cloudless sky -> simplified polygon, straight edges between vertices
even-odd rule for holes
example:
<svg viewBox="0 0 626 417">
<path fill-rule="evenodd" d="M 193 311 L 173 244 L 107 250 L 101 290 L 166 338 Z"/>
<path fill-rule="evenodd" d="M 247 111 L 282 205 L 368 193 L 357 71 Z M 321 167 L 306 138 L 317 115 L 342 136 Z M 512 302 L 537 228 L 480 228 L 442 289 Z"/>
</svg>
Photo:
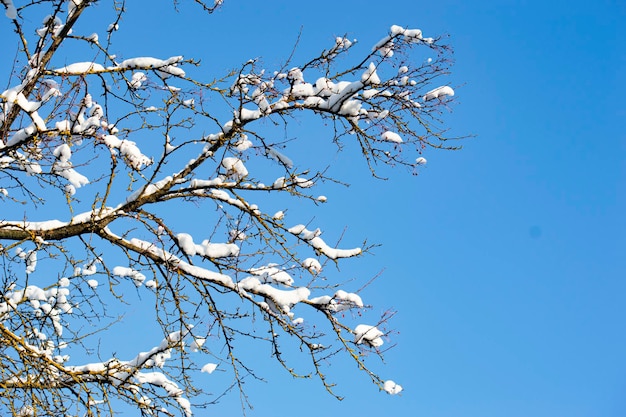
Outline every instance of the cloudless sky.
<svg viewBox="0 0 626 417">
<path fill-rule="evenodd" d="M 395 348 L 388 353 L 384 374 L 406 387 L 401 397 L 379 395 L 353 372 L 339 381 L 338 391 L 347 397 L 341 404 L 316 387 L 277 376 L 252 390 L 253 416 L 287 415 L 312 416 L 320 415 L 449 416 L 626 416 L 626 220 L 626 135 L 624 131 L 626 79 L 626 3 L 615 1 L 451 1 L 403 2 L 320 1 L 315 3 L 227 1 L 206 27 L 196 29 L 193 47 L 210 55 L 216 35 L 228 35 L 210 67 L 261 55 L 268 65 L 281 61 L 302 26 L 301 53 L 314 53 L 336 36 L 346 33 L 368 47 L 377 41 L 391 24 L 422 28 L 426 36 L 449 35 L 456 63 L 450 82 L 457 87 L 457 104 L 447 119 L 455 134 L 475 134 L 459 152 L 427 151 L 428 164 L 417 178 L 398 171 L 388 182 L 371 181 L 359 160 L 350 163 L 353 185 L 344 199 L 331 199 L 332 210 L 343 211 L 351 234 L 366 232 L 370 240 L 384 244 L 358 266 L 365 277 L 385 268 L 384 274 L 363 296 L 377 308 L 392 307 L 399 311 L 393 322 Z M 286 390 L 294 408 L 283 406 L 282 388 Z"/>
<path fill-rule="evenodd" d="M 252 389 L 253 416 L 294 415 L 310 417 L 327 414 L 442 417 L 559 416 L 626 416 L 626 153 L 626 108 L 623 97 L 626 92 L 626 3 L 615 1 L 445 1 L 431 2 L 318 1 L 314 3 L 229 1 L 204 27 L 196 28 L 192 48 L 212 57 L 206 65 L 218 67 L 261 55 L 268 66 L 282 60 L 302 27 L 301 54 L 314 53 L 345 32 L 369 48 L 394 24 L 422 29 L 426 36 L 449 35 L 456 63 L 449 81 L 457 87 L 457 104 L 447 119 L 454 134 L 474 134 L 459 152 L 427 151 L 428 166 L 416 178 L 399 171 L 386 182 L 369 180 L 360 161 L 349 162 L 352 188 L 330 200 L 328 210 L 343 212 L 349 232 L 383 244 L 374 255 L 361 261 L 355 274 L 368 277 L 385 268 L 383 276 L 362 295 L 377 308 L 392 307 L 399 311 L 393 322 L 395 348 L 388 352 L 384 375 L 401 383 L 406 388 L 401 397 L 379 396 L 365 380 L 351 372 L 339 380 L 338 392 L 347 397 L 341 404 L 328 396 L 314 383 L 293 382 L 278 375 Z M 220 33 L 224 44 L 216 53 L 211 49 Z M 283 405 L 283 388 L 294 405 Z"/>
<path fill-rule="evenodd" d="M 626 413 L 626 134 L 624 130 L 626 81 L 626 3 L 619 1 L 415 1 L 377 2 L 319 0 L 315 2 L 226 0 L 221 10 L 207 18 L 193 4 L 181 4 L 180 15 L 163 16 L 163 8 L 151 8 L 151 2 L 130 2 L 114 49 L 130 57 L 140 55 L 165 57 L 176 54 L 200 58 L 208 80 L 259 56 L 269 72 L 283 63 L 302 31 L 296 57 L 311 57 L 334 42 L 334 37 L 346 34 L 361 44 L 353 53 L 367 51 L 393 24 L 422 29 L 426 36 L 449 35 L 456 62 L 447 81 L 456 87 L 456 103 L 446 119 L 453 135 L 476 135 L 464 141 L 460 152 L 426 150 L 427 164 L 416 177 L 401 168 L 386 181 L 370 179 L 365 163 L 347 152 L 337 157 L 336 174 L 353 185 L 346 190 L 328 187 L 329 202 L 316 214 L 320 227 L 347 228 L 350 239 L 364 239 L 381 244 L 372 255 L 347 263 L 346 272 L 365 281 L 384 269 L 382 276 L 361 293 L 365 301 L 381 312 L 390 307 L 398 311 L 389 328 L 395 330 L 387 343 L 398 344 L 386 354 L 386 366 L 374 366 L 387 379 L 394 379 L 406 389 L 399 397 L 382 394 L 352 366 L 333 365 L 338 392 L 347 398 L 341 402 L 331 398 L 316 381 L 292 381 L 281 368 L 267 366 L 265 356 L 258 359 L 268 383 L 248 382 L 252 417 L 346 415 L 445 417 L 584 416 L 625 417 Z M 235 416 L 241 413 L 238 396 L 234 393 L 205 415 Z M 318 132 L 310 131 L 301 140 L 321 140 Z M 211 376 L 203 379 L 210 391 Z"/>
<path fill-rule="evenodd" d="M 457 89 L 458 102 L 448 120 L 455 134 L 475 134 L 459 152 L 427 152 L 428 166 L 417 178 L 398 172 L 389 182 L 371 181 L 358 161 L 353 162 L 352 187 L 343 200 L 331 200 L 333 210 L 343 211 L 351 232 L 365 231 L 370 240 L 384 244 L 361 263 L 361 275 L 372 274 L 385 267 L 384 275 L 363 296 L 378 308 L 393 307 L 399 311 L 394 321 L 396 347 L 388 353 L 385 374 L 403 384 L 405 391 L 400 398 L 379 395 L 351 372 L 339 381 L 338 391 L 347 397 L 339 404 L 313 384 L 298 384 L 278 376 L 252 389 L 253 416 L 337 414 L 403 416 L 626 416 L 626 256 L 626 221 L 626 135 L 623 129 L 626 111 L 622 95 L 626 92 L 625 4 L 615 1 L 477 1 L 401 2 L 369 4 L 355 1 L 323 1 L 307 6 L 290 2 L 227 2 L 205 27 L 197 28 L 193 48 L 212 57 L 215 36 L 225 35 L 223 48 L 206 64 L 217 67 L 261 55 L 268 66 L 282 60 L 302 27 L 301 53 L 315 53 L 335 36 L 346 33 L 368 46 L 377 41 L 391 24 L 422 28 L 427 37 L 449 33 L 456 61 L 450 81 Z M 283 388 L 296 408 L 283 405 Z"/>
</svg>

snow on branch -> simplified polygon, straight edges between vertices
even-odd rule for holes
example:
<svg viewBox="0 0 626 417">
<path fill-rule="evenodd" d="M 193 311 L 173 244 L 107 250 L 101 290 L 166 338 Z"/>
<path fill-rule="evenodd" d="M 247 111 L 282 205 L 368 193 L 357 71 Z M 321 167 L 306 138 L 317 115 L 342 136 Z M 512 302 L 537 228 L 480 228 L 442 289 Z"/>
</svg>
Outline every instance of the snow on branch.
<svg viewBox="0 0 626 417">
<path fill-rule="evenodd" d="M 263 68 L 262 60 L 249 60 L 225 75 L 208 75 L 200 62 L 177 54 L 167 58 L 140 56 L 125 59 L 124 23 L 131 18 L 122 7 L 113 8 L 114 18 L 102 23 L 99 33 L 81 34 L 85 26 L 75 24 L 96 1 L 36 2 L 17 8 L 12 0 L 0 0 L 15 30 L 18 56 L 0 95 L 0 198 L 4 204 L 0 225 L 0 247 L 5 273 L 0 279 L 0 387 L 20 393 L 0 404 L 0 414 L 16 410 L 25 415 L 107 414 L 119 400 L 128 403 L 145 415 L 193 413 L 192 401 L 202 407 L 210 404 L 196 378 L 217 370 L 232 378 L 233 386 L 244 392 L 244 379 L 256 375 L 253 365 L 238 355 L 238 344 L 271 347 L 272 358 L 293 376 L 317 376 L 326 390 L 336 396 L 327 365 L 344 354 L 383 391 L 393 395 L 403 391 L 398 383 L 380 378 L 363 360 L 364 353 L 379 355 L 388 335 L 381 330 L 389 315 L 374 318 L 375 326 L 357 323 L 374 314 L 337 266 L 368 251 L 362 247 L 340 248 L 327 243 L 320 228 L 309 230 L 305 224 L 325 221 L 300 209 L 305 203 L 313 210 L 326 199 L 328 183 L 343 184 L 343 178 L 333 178 L 327 162 L 303 149 L 330 155 L 356 145 L 356 155 L 340 155 L 358 166 L 360 159 L 375 177 L 381 168 L 403 166 L 416 174 L 427 162 L 421 154 L 430 148 L 450 148 L 443 118 L 456 96 L 452 87 L 438 79 L 449 71 L 449 50 L 440 40 L 423 36 L 421 30 L 394 26 L 371 48 L 361 49 L 355 40 L 334 37 L 328 48 L 300 63 L 291 58 L 281 68 Z M 115 351 L 116 331 L 127 331 L 124 315 L 131 310 L 148 318 L 143 322 L 162 342 L 145 352 L 142 346 L 124 346 L 126 362 L 103 350 L 105 345 Z M 295 342 L 309 367 L 281 353 Z M 213 12 L 222 2 L 194 0 L 204 11 Z M 319 137 L 313 145 L 300 143 L 313 128 Z M 97 350 L 106 360 L 91 358 L 77 365 L 74 358 L 92 355 Z M 25 22 L 42 22 L 34 31 Z"/>
<path fill-rule="evenodd" d="M 333 248 L 328 245 L 319 237 L 321 234 L 320 228 L 313 231 L 308 230 L 305 226 L 300 224 L 292 227 L 288 229 L 289 233 L 297 236 L 309 244 L 318 251 L 329 258 L 335 260 L 342 258 L 347 258 L 356 256 L 362 254 L 362 248 L 342 249 Z"/>
<path fill-rule="evenodd" d="M 17 17 L 17 11 L 14 5 L 12 0 L 2 0 L 2 2 L 6 10 L 5 14 L 7 18 L 12 19 L 16 19 Z"/>
<path fill-rule="evenodd" d="M 81 75 L 110 73 L 131 70 L 158 70 L 158 73 L 167 76 L 174 76 L 183 78 L 186 74 L 184 70 L 178 67 L 178 64 L 183 61 L 183 56 L 175 56 L 164 60 L 151 57 L 138 57 L 125 60 L 116 65 L 107 67 L 95 62 L 77 62 L 55 69 L 48 70 L 48 74 L 53 75 L 77 76 Z"/>
</svg>

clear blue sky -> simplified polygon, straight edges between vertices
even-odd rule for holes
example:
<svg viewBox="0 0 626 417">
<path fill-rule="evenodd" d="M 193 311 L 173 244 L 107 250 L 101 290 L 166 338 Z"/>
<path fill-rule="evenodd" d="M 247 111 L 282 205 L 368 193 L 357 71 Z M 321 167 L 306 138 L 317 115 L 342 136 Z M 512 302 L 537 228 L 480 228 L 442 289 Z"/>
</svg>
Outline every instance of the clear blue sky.
<svg viewBox="0 0 626 417">
<path fill-rule="evenodd" d="M 462 417 L 617 417 L 626 416 L 626 136 L 624 132 L 626 79 L 626 3 L 617 1 L 498 1 L 376 2 L 319 0 L 315 2 L 226 0 L 222 10 L 207 18 L 192 4 L 182 4 L 180 16 L 167 15 L 147 2 L 128 2 L 128 13 L 113 49 L 129 57 L 141 55 L 164 57 L 178 54 L 202 59 L 208 80 L 252 58 L 261 57 L 269 71 L 284 62 L 302 28 L 297 56 L 308 57 L 331 45 L 336 35 L 359 39 L 363 51 L 381 38 L 392 24 L 422 29 L 427 37 L 448 34 L 456 62 L 449 80 L 456 88 L 457 103 L 447 120 L 454 134 L 473 134 L 458 152 L 427 150 L 428 165 L 415 177 L 400 169 L 386 182 L 370 179 L 362 161 L 345 152 L 335 172 L 353 185 L 347 190 L 328 188 L 329 203 L 315 214 L 320 226 L 342 230 L 347 225 L 349 237 L 383 244 L 373 254 L 346 265 L 344 272 L 365 281 L 384 269 L 383 276 L 361 294 L 379 312 L 389 307 L 398 310 L 391 327 L 397 332 L 380 373 L 405 386 L 401 396 L 391 397 L 379 392 L 351 365 L 334 364 L 338 392 L 347 398 L 340 403 L 325 393 L 318 382 L 294 381 L 259 353 L 258 368 L 268 384 L 250 381 L 247 388 L 254 410 L 247 412 L 249 417 L 347 415 Z M 205 415 L 240 416 L 239 397 L 235 393 Z M 321 140 L 315 130 L 301 140 Z M 212 374 L 203 380 L 211 390 Z"/>
<path fill-rule="evenodd" d="M 457 134 L 475 134 L 459 152 L 427 152 L 428 165 L 417 178 L 398 171 L 389 182 L 371 181 L 360 161 L 351 162 L 349 194 L 338 193 L 329 209 L 347 213 L 342 219 L 353 233 L 384 245 L 354 268 L 354 276 L 369 277 L 385 267 L 384 276 L 362 296 L 378 308 L 393 307 L 399 311 L 394 322 L 396 347 L 388 353 L 384 373 L 406 387 L 401 397 L 379 396 L 364 378 L 340 378 L 338 391 L 347 397 L 341 404 L 326 395 L 316 383 L 293 382 L 278 375 L 268 377 L 270 384 L 254 384 L 250 391 L 255 408 L 249 416 L 292 415 L 311 417 L 326 414 L 444 417 L 557 416 L 626 416 L 626 220 L 626 135 L 623 128 L 626 112 L 623 96 L 626 91 L 626 4 L 615 1 L 520 1 L 462 1 L 370 3 L 359 1 L 319 1 L 314 3 L 229 1 L 205 26 L 188 29 L 196 36 L 189 48 L 205 58 L 205 65 L 219 69 L 260 55 L 268 67 L 283 60 L 302 26 L 301 54 L 305 55 L 327 45 L 333 36 L 347 34 L 369 47 L 393 24 L 421 28 L 428 37 L 449 33 L 456 60 L 451 81 L 456 86 L 458 103 L 447 121 Z M 222 415 L 237 415 L 236 398 L 233 407 Z M 294 407 L 284 404 L 284 391 Z M 214 48 L 220 34 L 222 47 Z"/>
<path fill-rule="evenodd" d="M 400 398 L 379 395 L 361 378 L 340 380 L 338 390 L 348 398 L 338 404 L 314 384 L 293 382 L 278 376 L 269 378 L 286 389 L 296 408 L 276 409 L 283 397 L 271 382 L 251 389 L 255 409 L 250 416 L 291 415 L 311 417 L 326 414 L 442 417 L 561 416 L 626 416 L 626 220 L 626 136 L 624 132 L 626 79 L 626 3 L 614 1 L 518 1 L 461 1 L 370 3 L 359 1 L 320 1 L 313 3 L 227 1 L 193 44 L 199 54 L 215 56 L 204 63 L 217 67 L 260 55 L 268 65 L 281 61 L 302 26 L 301 53 L 313 53 L 335 36 L 347 33 L 369 47 L 392 24 L 421 28 L 427 36 L 449 33 L 456 60 L 451 81 L 457 88 L 458 102 L 448 120 L 455 133 L 475 134 L 459 152 L 427 152 L 428 165 L 417 178 L 398 172 L 389 183 L 366 180 L 363 164 L 354 161 L 353 184 L 345 198 L 331 200 L 333 210 L 344 210 L 351 233 L 367 232 L 369 238 L 384 245 L 362 262 L 355 274 L 370 275 L 385 267 L 384 276 L 363 295 L 378 308 L 393 307 L 399 311 L 394 322 L 398 346 L 388 353 L 385 374 L 403 384 L 406 390 Z M 226 33 L 232 40 L 214 53 L 215 36 Z"/>
</svg>

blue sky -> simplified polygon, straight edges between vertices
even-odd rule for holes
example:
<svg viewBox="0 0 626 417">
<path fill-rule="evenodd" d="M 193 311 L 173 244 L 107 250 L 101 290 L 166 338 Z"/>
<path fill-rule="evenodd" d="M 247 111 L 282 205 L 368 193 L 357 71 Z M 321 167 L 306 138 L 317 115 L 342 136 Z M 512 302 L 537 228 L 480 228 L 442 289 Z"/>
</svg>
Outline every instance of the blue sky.
<svg viewBox="0 0 626 417">
<path fill-rule="evenodd" d="M 456 88 L 456 105 L 446 119 L 453 135 L 472 135 L 457 152 L 427 150 L 428 164 L 417 177 L 400 168 L 386 182 L 370 178 L 364 162 L 347 151 L 337 157 L 333 172 L 352 185 L 348 190 L 328 185 L 329 203 L 316 212 L 302 206 L 302 216 L 315 215 L 320 227 L 339 232 L 347 225 L 347 239 L 380 243 L 374 254 L 346 264 L 342 273 L 366 281 L 383 270 L 382 276 L 361 294 L 377 313 L 389 308 L 399 311 L 390 326 L 395 347 L 386 354 L 386 365 L 374 367 L 406 388 L 400 397 L 381 394 L 351 364 L 333 363 L 337 392 L 347 398 L 336 402 L 316 381 L 293 381 L 258 352 L 258 368 L 269 383 L 248 381 L 248 393 L 255 408 L 246 414 L 251 417 L 349 415 L 444 417 L 590 416 L 626 416 L 626 256 L 626 135 L 623 128 L 626 110 L 622 97 L 626 86 L 626 4 L 615 1 L 462 1 L 367 3 L 362 1 L 270 2 L 226 0 L 222 10 L 207 18 L 190 2 L 180 5 L 181 15 L 167 14 L 145 2 L 130 2 L 114 49 L 130 57 L 139 55 L 168 56 L 178 54 L 201 59 L 208 78 L 219 76 L 251 58 L 260 57 L 269 71 L 283 63 L 302 30 L 294 61 L 313 56 L 345 33 L 362 45 L 352 53 L 368 50 L 394 24 L 422 29 L 426 36 L 449 35 L 456 62 L 449 80 Z M 230 417 L 241 414 L 238 395 L 233 394 L 208 413 Z M 320 140 L 321 131 L 308 130 L 299 140 Z M 203 380 L 211 390 L 212 374 Z"/>
<path fill-rule="evenodd" d="M 301 53 L 314 52 L 334 36 L 346 33 L 371 46 L 391 24 L 422 28 L 426 35 L 449 34 L 456 62 L 450 80 L 457 88 L 457 104 L 447 120 L 454 133 L 474 135 L 459 152 L 427 152 L 428 165 L 417 178 L 397 171 L 388 182 L 371 181 L 358 161 L 351 163 L 353 184 L 344 200 L 333 200 L 332 210 L 346 211 L 345 220 L 354 234 L 365 230 L 369 239 L 383 244 L 372 257 L 363 259 L 354 274 L 373 274 L 384 267 L 384 275 L 363 296 L 378 308 L 393 307 L 399 311 L 394 321 L 396 347 L 388 353 L 385 372 L 406 387 L 402 397 L 379 396 L 357 375 L 337 381 L 346 399 L 339 404 L 312 384 L 296 382 L 276 376 L 269 379 L 287 388 L 295 405 L 305 404 L 304 408 L 278 410 L 276 388 L 272 383 L 253 388 L 254 416 L 341 414 L 376 414 L 388 416 L 617 416 L 626 415 L 626 335 L 624 331 L 626 282 L 626 225 L 623 214 L 626 207 L 626 136 L 618 123 L 626 114 L 623 98 L 626 68 L 624 52 L 626 5 L 613 1 L 488 1 L 395 2 L 391 5 L 320 1 L 305 7 L 291 2 L 228 2 L 203 31 L 209 40 L 224 30 L 233 38 L 213 63 L 262 55 L 268 64 L 281 59 L 280 52 L 289 50 L 302 26 Z M 249 26 L 258 29 L 251 43 Z M 355 211 L 355 200 L 367 208 Z"/>
</svg>

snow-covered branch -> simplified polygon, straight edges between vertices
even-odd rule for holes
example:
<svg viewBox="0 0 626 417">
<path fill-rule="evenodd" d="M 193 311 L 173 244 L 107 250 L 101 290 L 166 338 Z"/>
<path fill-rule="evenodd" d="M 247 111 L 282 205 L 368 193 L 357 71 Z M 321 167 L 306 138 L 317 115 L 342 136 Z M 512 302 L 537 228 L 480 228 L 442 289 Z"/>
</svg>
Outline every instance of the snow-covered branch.
<svg viewBox="0 0 626 417">
<path fill-rule="evenodd" d="M 331 155 L 355 143 L 357 154 L 339 156 L 368 166 L 375 177 L 388 166 L 400 166 L 416 174 L 424 167 L 427 148 L 452 148 L 442 117 L 454 100 L 455 90 L 441 78 L 449 72 L 450 49 L 439 40 L 423 36 L 420 30 L 393 26 L 371 49 L 341 36 L 309 59 L 279 68 L 262 68 L 259 60 L 246 61 L 227 75 L 215 76 L 194 57 L 125 57 L 123 37 L 126 3 L 98 1 L 98 8 L 111 7 L 113 21 L 101 22 L 95 33 L 80 33 L 87 27 L 75 23 L 97 3 L 93 0 L 45 1 L 20 4 L 3 0 L 6 17 L 15 30 L 18 57 L 0 95 L 0 199 L 4 203 L 0 224 L 0 250 L 4 273 L 0 280 L 0 388 L 11 394 L 0 395 L 0 415 L 109 415 L 123 401 L 147 415 L 193 415 L 193 405 L 208 406 L 205 394 L 194 381 L 198 373 L 225 372 L 233 378 L 230 387 L 244 388 L 244 377 L 255 376 L 254 363 L 238 355 L 238 345 L 269 346 L 272 358 L 293 376 L 314 375 L 335 396 L 328 364 L 343 354 L 384 392 L 398 395 L 403 387 L 378 375 L 379 364 L 364 363 L 365 354 L 381 355 L 388 345 L 387 314 L 377 317 L 338 266 L 357 261 L 369 252 L 365 237 L 331 230 L 322 218 L 302 215 L 302 205 L 333 204 L 325 192 L 329 184 L 344 184 L 324 159 L 302 151 L 306 130 L 320 132 L 315 147 Z M 115 332 L 126 332 L 127 311 L 139 312 L 148 335 L 160 343 L 144 352 L 145 346 L 115 346 Z M 295 363 L 282 351 L 296 343 L 308 363 Z M 206 12 L 213 12 L 222 3 L 193 0 Z"/>
</svg>

